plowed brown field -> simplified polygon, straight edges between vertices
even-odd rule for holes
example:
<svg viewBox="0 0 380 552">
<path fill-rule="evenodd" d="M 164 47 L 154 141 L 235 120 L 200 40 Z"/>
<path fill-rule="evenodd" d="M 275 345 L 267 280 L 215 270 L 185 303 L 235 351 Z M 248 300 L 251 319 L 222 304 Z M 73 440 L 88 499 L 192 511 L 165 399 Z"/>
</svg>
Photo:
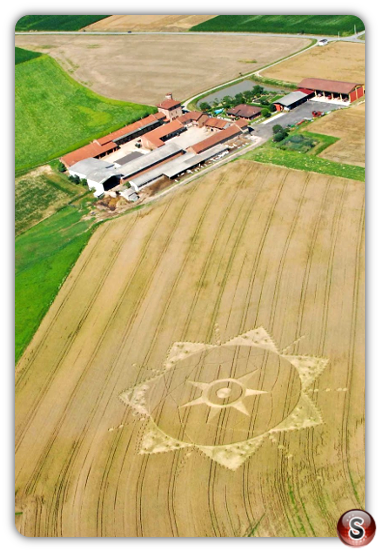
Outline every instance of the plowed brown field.
<svg viewBox="0 0 380 552">
<path fill-rule="evenodd" d="M 151 31 L 170 32 L 187 31 L 192 27 L 210 19 L 215 17 L 215 15 L 166 15 L 159 14 L 155 15 L 113 15 L 103 20 L 90 25 L 85 28 L 86 31 L 143 31 L 147 32 Z"/>
<path fill-rule="evenodd" d="M 364 103 L 346 110 L 338 110 L 314 122 L 307 128 L 312 132 L 333 136 L 339 138 L 339 141 L 329 147 L 320 154 L 320 156 L 333 161 L 365 167 L 365 103 Z"/>
<path fill-rule="evenodd" d="M 285 61 L 263 71 L 263 76 L 289 82 L 298 83 L 305 78 L 319 78 L 364 84 L 365 82 L 365 44 L 345 42 L 335 42 L 322 47 L 315 47 L 295 57 Z"/>
<path fill-rule="evenodd" d="M 179 35 L 166 35 L 52 36 L 31 34 L 16 36 L 16 45 L 26 49 L 40 51 L 51 55 L 77 80 L 101 95 L 117 99 L 152 105 L 161 101 L 167 92 L 172 92 L 176 99 L 182 100 L 256 69 L 299 50 L 310 44 L 310 40 L 301 38 L 273 37 L 202 35 L 193 35 L 186 33 Z"/>
<path fill-rule="evenodd" d="M 18 529 L 27 536 L 146 537 L 336 536 L 336 521 L 343 511 L 364 504 L 364 185 L 360 182 L 240 161 L 219 169 L 146 209 L 105 224 L 97 230 L 66 281 L 17 368 L 16 399 L 16 499 Z"/>
</svg>

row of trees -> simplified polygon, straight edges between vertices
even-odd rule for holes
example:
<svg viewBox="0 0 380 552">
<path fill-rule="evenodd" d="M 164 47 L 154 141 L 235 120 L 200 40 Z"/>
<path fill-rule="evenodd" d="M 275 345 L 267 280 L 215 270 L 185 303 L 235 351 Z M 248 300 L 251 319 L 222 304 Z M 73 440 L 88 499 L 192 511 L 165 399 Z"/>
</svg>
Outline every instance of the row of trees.
<svg viewBox="0 0 380 552">
<path fill-rule="evenodd" d="M 69 175 L 68 178 L 68 180 L 75 184 L 81 184 L 85 186 L 87 185 L 87 180 L 85 179 L 80 179 L 76 174 L 75 176 Z M 59 162 L 57 166 L 59 172 L 62 173 L 66 172 L 66 166 L 61 162 Z"/>
<path fill-rule="evenodd" d="M 221 107 L 225 109 L 229 109 L 240 104 L 248 103 L 257 103 L 263 106 L 267 106 L 270 111 L 276 110 L 270 100 L 276 93 L 267 92 L 261 85 L 256 85 L 250 90 L 236 94 L 234 97 L 230 96 L 226 96 L 220 100 L 216 100 L 211 104 L 207 102 L 202 102 L 199 107 L 203 111 L 209 111 Z"/>
</svg>

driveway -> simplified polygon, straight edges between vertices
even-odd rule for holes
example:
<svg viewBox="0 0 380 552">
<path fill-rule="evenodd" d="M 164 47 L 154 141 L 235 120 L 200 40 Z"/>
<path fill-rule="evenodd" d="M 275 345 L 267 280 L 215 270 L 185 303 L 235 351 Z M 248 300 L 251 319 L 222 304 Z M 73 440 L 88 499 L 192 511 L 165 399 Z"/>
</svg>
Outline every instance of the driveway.
<svg viewBox="0 0 380 552">
<path fill-rule="evenodd" d="M 275 116 L 267 121 L 256 125 L 253 122 L 254 131 L 251 135 L 255 135 L 265 140 L 269 139 L 273 134 L 272 129 L 274 125 L 278 124 L 284 127 L 288 125 L 292 125 L 297 123 L 306 118 L 312 118 L 312 111 L 323 111 L 321 112 L 333 111 L 337 109 L 340 109 L 344 106 L 325 102 L 319 102 L 307 101 L 307 102 L 299 106 L 288 112 L 282 112 L 280 116 Z"/>
</svg>

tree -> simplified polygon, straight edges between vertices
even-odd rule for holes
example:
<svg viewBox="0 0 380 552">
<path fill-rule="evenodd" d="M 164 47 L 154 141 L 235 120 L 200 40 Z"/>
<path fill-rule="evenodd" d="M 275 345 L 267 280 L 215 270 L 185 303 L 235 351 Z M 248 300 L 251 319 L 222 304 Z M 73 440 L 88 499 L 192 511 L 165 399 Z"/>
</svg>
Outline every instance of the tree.
<svg viewBox="0 0 380 552">
<path fill-rule="evenodd" d="M 57 166 L 58 171 L 62 173 L 66 171 L 66 166 L 61 162 L 59 162 Z"/>
<path fill-rule="evenodd" d="M 273 103 L 269 105 L 269 109 L 271 112 L 275 112 L 276 110 L 276 108 L 275 103 L 274 105 Z"/>
<path fill-rule="evenodd" d="M 71 175 L 68 177 L 70 181 L 76 184 L 79 184 L 80 180 L 80 178 L 76 175 Z"/>
<path fill-rule="evenodd" d="M 211 110 L 211 106 L 210 104 L 206 102 L 202 102 L 200 105 L 201 112 L 202 111 L 209 111 Z"/>
<path fill-rule="evenodd" d="M 282 126 L 278 124 L 275 124 L 272 129 L 273 133 L 273 134 L 277 134 L 277 133 L 282 131 L 284 130 Z"/>
<path fill-rule="evenodd" d="M 271 114 L 267 108 L 263 108 L 265 109 L 262 109 L 261 114 L 263 117 L 268 118 L 272 115 Z"/>
<path fill-rule="evenodd" d="M 84 179 L 80 179 L 80 184 L 84 186 L 88 186 L 86 185 L 88 184 L 87 179 L 83 178 Z"/>
</svg>

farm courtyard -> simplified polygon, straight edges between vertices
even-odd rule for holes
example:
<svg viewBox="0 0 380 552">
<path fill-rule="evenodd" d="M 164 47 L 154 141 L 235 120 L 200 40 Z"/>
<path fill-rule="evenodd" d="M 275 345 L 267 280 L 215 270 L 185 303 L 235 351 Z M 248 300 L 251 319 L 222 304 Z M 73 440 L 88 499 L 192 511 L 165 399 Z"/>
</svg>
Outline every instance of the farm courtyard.
<svg viewBox="0 0 380 552">
<path fill-rule="evenodd" d="M 364 504 L 364 184 L 356 181 L 259 164 L 245 159 L 226 165 L 151 206 L 100 226 L 91 238 L 17 366 L 16 397 L 16 500 L 18 529 L 26 536 L 137 537 L 243 537 L 324 537 L 336 537 L 336 520 L 344 510 Z"/>
<path fill-rule="evenodd" d="M 183 100 L 214 86 L 221 84 L 242 74 L 248 73 L 302 49 L 310 44 L 310 40 L 302 38 L 237 36 L 200 36 L 185 33 L 181 35 L 69 36 L 58 36 L 16 35 L 16 46 L 49 54 L 56 59 L 71 76 L 94 91 L 106 97 L 155 106 L 169 90 L 177 100 Z"/>
</svg>

